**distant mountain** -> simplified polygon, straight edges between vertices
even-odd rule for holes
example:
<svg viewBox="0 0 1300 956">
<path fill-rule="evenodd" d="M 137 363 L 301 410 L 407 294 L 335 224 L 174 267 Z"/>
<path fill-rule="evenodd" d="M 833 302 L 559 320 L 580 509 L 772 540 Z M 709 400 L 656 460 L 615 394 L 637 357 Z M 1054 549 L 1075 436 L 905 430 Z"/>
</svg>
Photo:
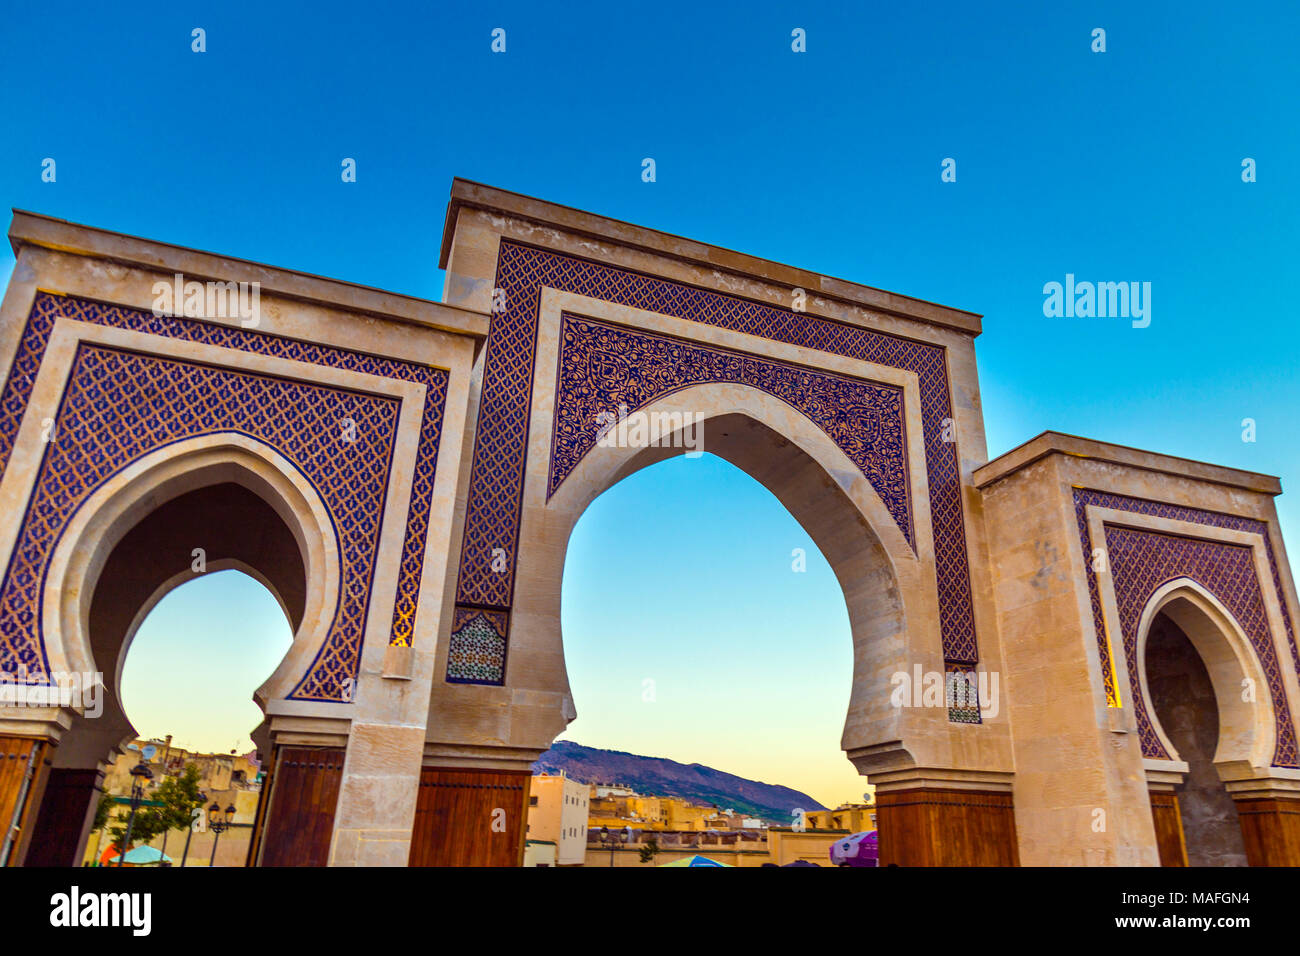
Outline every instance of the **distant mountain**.
<svg viewBox="0 0 1300 956">
<path fill-rule="evenodd" d="M 698 764 L 685 765 L 672 760 L 588 747 L 571 741 L 558 741 L 533 764 L 533 773 L 557 773 L 562 770 L 571 778 L 584 783 L 618 783 L 646 795 L 674 796 L 759 818 L 778 825 L 790 825 L 793 809 L 816 810 L 825 808 L 808 795 L 787 787 L 753 781 Z"/>
</svg>

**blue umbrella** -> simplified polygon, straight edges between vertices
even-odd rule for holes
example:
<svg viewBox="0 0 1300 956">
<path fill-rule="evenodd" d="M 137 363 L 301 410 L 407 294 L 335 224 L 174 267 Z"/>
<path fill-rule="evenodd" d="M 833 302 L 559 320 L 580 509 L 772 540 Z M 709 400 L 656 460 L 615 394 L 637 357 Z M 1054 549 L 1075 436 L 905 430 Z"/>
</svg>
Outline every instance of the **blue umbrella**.
<svg viewBox="0 0 1300 956">
<path fill-rule="evenodd" d="M 125 864 L 138 866 L 147 865 L 155 865 L 163 861 L 171 863 L 172 859 L 157 848 L 146 846 L 138 846 L 127 852 L 125 859 Z M 119 856 L 115 855 L 108 860 L 109 865 L 116 865 Z"/>
<path fill-rule="evenodd" d="M 662 864 L 660 868 L 667 867 L 728 867 L 731 865 L 718 862 L 703 856 L 697 854 L 665 864 Z"/>
</svg>

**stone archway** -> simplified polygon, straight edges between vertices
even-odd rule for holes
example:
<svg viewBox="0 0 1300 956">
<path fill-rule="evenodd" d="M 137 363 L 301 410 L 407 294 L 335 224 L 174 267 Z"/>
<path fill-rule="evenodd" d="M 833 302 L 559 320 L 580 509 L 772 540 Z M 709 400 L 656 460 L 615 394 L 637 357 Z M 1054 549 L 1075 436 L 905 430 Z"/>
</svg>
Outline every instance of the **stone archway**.
<svg viewBox="0 0 1300 956">
<path fill-rule="evenodd" d="M 1242 629 L 1215 597 L 1190 578 L 1167 582 L 1153 597 L 1144 613 L 1138 643 L 1138 667 L 1141 690 L 1156 734 L 1170 760 L 1149 762 L 1153 821 L 1162 865 L 1245 866 L 1248 860 L 1235 806 L 1223 781 L 1243 771 L 1258 773 L 1268 767 L 1274 745 L 1274 714 L 1267 694 L 1262 702 L 1255 696 L 1265 674 Z"/>
<path fill-rule="evenodd" d="M 472 364 L 487 330 L 486 316 L 421 300 L 19 213 L 10 232 L 19 259 L 0 309 L 0 633 L 0 755 L 0 811 L 8 862 L 77 862 L 77 844 L 107 757 L 133 732 L 116 698 L 121 658 L 144 614 L 201 559 L 210 571 L 232 566 L 253 575 L 275 595 L 295 629 L 294 641 L 278 668 L 254 695 L 266 718 L 253 736 L 268 774 L 253 859 L 263 865 L 401 863 L 409 844 L 460 458 Z M 103 713 L 93 717 L 57 693 L 49 706 L 28 706 L 57 686 L 56 675 L 85 672 L 102 692 Z"/>
<path fill-rule="evenodd" d="M 693 410 L 708 409 L 697 427 L 705 449 L 736 466 L 768 489 L 808 533 L 831 566 L 844 593 L 854 647 L 853 689 L 841 746 L 852 754 L 876 736 L 907 739 L 915 713 L 891 705 L 888 677 L 924 652 L 908 627 L 907 589 L 899 581 L 916 574 L 915 561 L 876 493 L 842 452 L 810 421 L 760 390 L 738 385 L 710 385 L 683 389 L 645 408 L 649 420 L 679 421 Z M 532 546 L 520 570 L 521 591 L 515 614 L 530 634 L 529 653 L 557 654 L 563 667 L 563 642 L 560 630 L 560 588 L 569 537 L 582 514 L 596 497 L 636 471 L 683 452 L 680 432 L 651 435 L 656 446 L 597 448 L 582 460 L 544 509 L 524 527 Z M 920 617 L 924 608 L 913 608 L 911 613 Z M 575 715 L 570 707 L 565 724 Z"/>
<path fill-rule="evenodd" d="M 1187 772 L 1171 800 L 1177 811 L 1183 846 L 1182 858 L 1190 866 L 1243 866 L 1248 863 L 1233 801 L 1217 775 L 1213 760 L 1219 737 L 1220 716 L 1213 687 L 1202 660 L 1181 630 L 1163 613 L 1154 619 L 1148 640 L 1147 677 L 1154 717 L 1174 748 L 1179 761 L 1187 765 Z M 1151 795 L 1158 839 L 1164 836 L 1157 794 Z M 1176 861 L 1181 856 L 1170 852 Z"/>
<path fill-rule="evenodd" d="M 43 593 L 44 639 L 51 661 L 75 670 L 105 657 L 118 665 L 141 621 L 164 594 L 193 575 L 194 549 L 202 541 L 215 542 L 216 548 L 203 548 L 203 561 L 211 568 L 235 567 L 253 575 L 275 595 L 295 629 L 294 647 L 258 696 L 290 696 L 284 677 L 319 655 L 328 637 L 328 624 L 336 615 L 340 584 L 338 539 L 330 513 L 311 483 L 286 459 L 264 443 L 237 433 L 220 433 L 173 444 L 130 465 L 89 497 L 61 537 L 50 561 Z M 247 519 L 232 528 L 219 518 Z M 92 622 L 105 630 L 93 634 Z"/>
<path fill-rule="evenodd" d="M 916 661 L 927 671 L 944 674 L 943 658 L 929 631 L 914 622 L 935 619 L 932 597 L 923 587 L 924 569 L 878 493 L 826 431 L 784 401 L 760 389 L 742 384 L 707 384 L 678 389 L 639 409 L 647 425 L 642 444 L 595 444 L 575 465 L 553 495 L 547 495 L 541 472 L 528 476 L 522 536 L 528 546 L 521 552 L 509 654 L 503 644 L 485 649 L 480 637 L 458 662 L 453 642 L 437 667 L 459 677 L 483 657 L 500 653 L 509 669 L 550 678 L 563 696 L 562 708 L 536 710 L 539 736 L 549 742 L 577 715 L 565 667 L 560 605 L 564 560 L 571 532 L 592 501 L 621 480 L 646 467 L 682 453 L 689 443 L 682 431 L 692 432 L 705 450 L 728 461 L 766 487 L 809 534 L 835 573 L 845 597 L 853 643 L 853 685 L 840 746 L 859 769 L 898 768 L 906 780 L 911 769 L 936 764 L 935 739 L 952 720 L 944 699 L 925 706 L 897 705 L 896 674 L 912 675 Z M 422 865 L 478 863 L 484 856 L 506 864 L 505 838 L 498 858 L 489 838 L 468 849 L 434 839 L 433 821 L 449 821 L 449 813 L 435 801 L 450 801 L 458 788 L 505 790 L 511 779 L 500 769 L 491 781 L 462 771 L 427 768 L 411 861 Z M 997 791 L 971 786 L 949 804 L 957 814 L 975 805 L 993 837 L 964 846 L 924 847 L 925 852 L 962 852 L 970 862 L 988 865 L 1015 863 L 1016 852 L 1010 806 Z M 883 851 L 887 860 L 918 863 L 909 831 L 916 826 L 913 808 L 931 804 L 911 786 L 892 793 L 886 785 L 881 805 Z M 427 843 L 420 842 L 420 819 L 428 820 Z M 475 619 L 468 615 L 456 619 L 462 627 Z M 881 739 L 893 742 L 887 749 L 872 745 Z"/>
<path fill-rule="evenodd" d="M 1249 639 L 1229 610 L 1206 588 L 1191 578 L 1181 577 L 1165 583 L 1153 593 L 1140 617 L 1137 645 L 1137 671 L 1144 700 L 1153 699 L 1148 683 L 1152 664 L 1148 652 L 1148 641 L 1157 616 L 1164 615 L 1189 640 L 1207 671 L 1219 713 L 1218 742 L 1212 759 L 1225 769 L 1237 766 L 1267 767 L 1271 762 L 1276 742 L 1276 713 L 1266 690 L 1268 678 Z M 1173 759 L 1176 751 L 1158 720 L 1152 722 L 1156 735 Z"/>
<path fill-rule="evenodd" d="M 1247 865 L 1248 859 L 1236 808 L 1224 782 L 1244 772 L 1254 774 L 1267 771 L 1275 743 L 1275 720 L 1269 695 L 1258 696 L 1266 676 L 1241 626 L 1212 594 L 1190 578 L 1169 581 L 1155 593 L 1144 612 L 1136 650 L 1140 684 L 1154 731 L 1169 759 L 1148 761 L 1153 817 L 1163 865 Z"/>
<path fill-rule="evenodd" d="M 32 834 L 28 865 L 76 865 L 83 851 L 96 798 L 99 773 L 137 733 L 120 704 L 121 669 L 136 631 L 153 606 L 172 588 L 203 573 L 234 567 L 252 575 L 273 593 L 294 628 L 294 642 L 274 674 L 255 695 L 265 714 L 275 702 L 288 700 L 305 669 L 324 650 L 337 609 L 340 582 L 338 540 L 327 508 L 305 477 L 272 448 L 243 434 L 219 433 L 172 444 L 133 463 L 90 495 L 63 531 L 47 565 L 42 593 L 42 635 L 50 673 L 97 674 L 102 696 L 92 710 L 73 700 L 63 709 L 65 726 L 52 761 L 47 793 Z"/>
<path fill-rule="evenodd" d="M 1009 727 L 1003 711 L 947 706 L 943 696 L 897 704 L 895 676 L 944 684 L 953 672 L 997 671 L 1002 654 L 989 623 L 994 616 L 969 470 L 984 452 L 970 342 L 979 327 L 976 317 L 729 254 L 726 273 L 665 237 L 458 181 L 443 243 L 450 301 L 494 311 L 474 420 L 473 460 L 460 485 L 465 515 L 447 588 L 456 595 L 436 667 L 443 680 L 432 687 L 417 833 L 430 821 L 413 863 L 512 862 L 518 853 L 506 846 L 523 828 L 508 788 L 526 786 L 529 766 L 574 715 L 559 629 L 559 588 L 567 537 L 586 504 L 620 477 L 663 457 L 664 449 L 614 449 L 601 442 L 601 418 L 654 415 L 703 417 L 709 438 L 705 445 L 768 486 L 805 527 L 834 567 L 844 590 L 855 640 L 855 681 L 842 744 L 850 759 L 878 790 L 881 828 L 908 839 L 881 838 L 885 859 L 905 863 L 1015 863 Z M 520 828 L 503 830 L 499 852 L 461 845 L 435 824 L 462 803 L 485 818 L 498 809 Z M 978 825 L 995 838 L 949 841 L 939 833 Z M 510 804 L 486 802 L 491 791 Z"/>
<path fill-rule="evenodd" d="M 1156 613 L 1178 625 L 1205 664 L 1220 719 L 1215 768 L 1236 804 L 1249 860 L 1290 865 L 1300 858 L 1300 654 L 1297 598 L 1274 506 L 1278 479 L 1049 432 L 988 463 L 974 347 L 980 316 L 457 180 L 442 240 L 447 303 L 433 303 L 16 212 L 10 234 L 19 258 L 0 310 L 0 672 L 23 671 L 22 691 L 47 684 L 51 669 L 92 670 L 127 644 L 138 614 L 188 571 L 165 561 L 134 581 L 106 544 L 166 535 L 165 508 L 264 515 L 265 536 L 214 558 L 259 574 L 297 626 L 294 647 L 258 695 L 268 718 L 254 738 L 275 769 L 264 831 L 330 803 L 333 821 L 282 829 L 303 836 L 261 862 L 518 864 L 522 854 L 530 765 L 573 715 L 558 620 L 558 584 L 569 530 L 594 495 L 663 452 L 602 445 L 601 415 L 699 412 L 728 458 L 773 490 L 818 541 L 842 583 L 856 643 L 853 694 L 842 745 L 877 791 L 882 860 L 903 863 L 1155 864 L 1159 857 L 1152 806 L 1171 796 L 1183 772 L 1152 710 L 1139 648 Z M 24 859 L 52 771 L 82 769 L 126 730 L 111 719 L 89 733 L 74 707 L 0 707 L 0 816 L 12 861 Z M 253 461 L 151 498 L 115 499 L 115 526 L 99 508 L 150 457 L 174 445 L 236 434 L 281 456 L 264 474 Z M 894 701 L 894 677 L 938 680 L 973 671 L 1003 680 L 991 708 Z M 209 310 L 186 290 L 184 308 L 159 309 L 156 285 L 217 295 L 230 286 L 260 286 L 261 316 Z M 1202 582 L 1149 612 L 1153 592 L 1182 575 Z M 1254 712 L 1230 698 L 1228 677 L 1257 682 Z M 134 596 L 94 606 L 101 577 Z"/>
</svg>

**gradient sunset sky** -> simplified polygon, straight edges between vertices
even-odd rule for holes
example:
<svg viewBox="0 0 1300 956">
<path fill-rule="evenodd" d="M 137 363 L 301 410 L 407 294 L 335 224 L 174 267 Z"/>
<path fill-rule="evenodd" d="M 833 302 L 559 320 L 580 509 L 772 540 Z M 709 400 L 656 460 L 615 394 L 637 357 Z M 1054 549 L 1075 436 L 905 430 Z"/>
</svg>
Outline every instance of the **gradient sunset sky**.
<svg viewBox="0 0 1300 956">
<path fill-rule="evenodd" d="M 1300 401 L 1296 315 L 1300 63 L 1293 53 L 1300 15 L 1295 3 L 815 4 L 754 4 L 492 4 L 465 11 L 428 4 L 21 4 L 5 11 L 6 121 L 0 129 L 0 203 L 106 228 L 431 298 L 442 296 L 437 257 L 449 184 L 455 175 L 985 315 L 977 348 L 990 456 L 999 455 L 1047 428 L 1281 476 L 1283 534 L 1300 541 L 1300 446 L 1293 440 Z M 826 804 L 859 798 L 864 786 L 838 748 L 851 679 L 848 624 L 839 585 L 802 530 L 761 485 L 714 457 L 667 462 L 629 478 L 594 503 L 575 530 L 564 571 L 563 638 L 579 715 L 565 736 L 587 744 L 674 758 L 804 790 Z M 261 586 L 231 571 L 185 585 L 167 597 L 147 620 L 128 659 L 123 694 L 139 730 L 205 749 L 243 748 L 260 714 L 248 697 L 289 645 L 288 624 Z M 1045 317 L 1043 286 L 1065 278 L 1152 283 L 1152 322 Z M 358 182 L 340 182 L 342 158 L 357 159 Z M 808 549 L 808 571 L 791 572 L 793 548 Z M 489 51 L 494 27 L 508 31 L 505 54 Z M 206 29 L 207 53 L 191 52 L 192 28 Z M 940 182 L 941 161 L 956 159 L 957 182 Z M 792 29 L 806 30 L 807 53 L 791 52 Z M 1106 53 L 1091 52 L 1093 28 L 1106 29 Z M 643 158 L 656 159 L 657 182 L 641 181 Z M 57 160 L 57 181 L 41 182 L 44 158 Z M 1243 159 L 1256 160 L 1257 182 L 1242 182 Z M 1242 441 L 1245 418 L 1255 420 L 1257 441 Z"/>
</svg>

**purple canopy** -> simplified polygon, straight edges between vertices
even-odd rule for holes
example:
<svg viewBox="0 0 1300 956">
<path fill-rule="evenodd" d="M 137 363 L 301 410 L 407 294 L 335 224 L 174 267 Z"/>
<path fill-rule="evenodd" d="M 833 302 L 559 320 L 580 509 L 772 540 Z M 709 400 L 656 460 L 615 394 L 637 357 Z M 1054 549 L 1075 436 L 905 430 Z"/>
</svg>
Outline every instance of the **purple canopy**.
<svg viewBox="0 0 1300 956">
<path fill-rule="evenodd" d="M 878 835 L 876 830 L 856 833 L 835 842 L 830 849 L 830 857 L 833 864 L 837 866 L 874 867 L 878 865 Z"/>
</svg>

